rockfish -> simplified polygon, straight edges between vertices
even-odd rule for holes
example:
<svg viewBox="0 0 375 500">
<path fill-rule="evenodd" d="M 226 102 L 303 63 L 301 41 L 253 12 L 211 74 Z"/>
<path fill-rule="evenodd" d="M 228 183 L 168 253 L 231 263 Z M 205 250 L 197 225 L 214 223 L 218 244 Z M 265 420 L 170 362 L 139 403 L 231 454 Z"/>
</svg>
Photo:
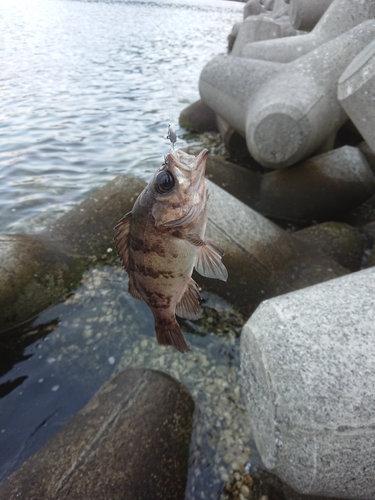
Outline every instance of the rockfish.
<svg viewBox="0 0 375 500">
<path fill-rule="evenodd" d="M 155 174 L 153 179 L 140 194 L 131 211 L 124 216 L 115 227 L 116 232 L 115 239 L 122 264 L 129 276 L 128 290 L 131 295 L 146 302 L 153 312 L 158 343 L 162 345 L 172 345 L 183 353 L 189 350 L 176 319 L 175 315 L 188 319 L 198 319 L 201 311 L 200 305 L 201 299 L 197 283 L 191 278 L 193 267 L 200 275 L 226 281 L 228 275 L 225 267 L 221 260 L 224 252 L 217 242 L 205 237 L 207 200 L 209 195 L 205 172 L 208 150 L 203 149 L 197 157 L 185 153 L 181 150 L 170 152 Z"/>
</svg>

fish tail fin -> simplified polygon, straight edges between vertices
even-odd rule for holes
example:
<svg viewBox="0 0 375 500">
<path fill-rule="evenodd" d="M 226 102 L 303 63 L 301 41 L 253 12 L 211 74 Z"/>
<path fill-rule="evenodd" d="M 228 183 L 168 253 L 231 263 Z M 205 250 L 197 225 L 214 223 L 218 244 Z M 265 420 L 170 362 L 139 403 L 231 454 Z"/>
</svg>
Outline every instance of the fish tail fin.
<svg viewBox="0 0 375 500">
<path fill-rule="evenodd" d="M 175 318 L 173 320 L 155 319 L 155 328 L 156 332 L 157 340 L 160 345 L 171 345 L 176 348 L 179 352 L 185 353 L 189 351 L 189 348 L 184 338 L 180 328 Z"/>
</svg>

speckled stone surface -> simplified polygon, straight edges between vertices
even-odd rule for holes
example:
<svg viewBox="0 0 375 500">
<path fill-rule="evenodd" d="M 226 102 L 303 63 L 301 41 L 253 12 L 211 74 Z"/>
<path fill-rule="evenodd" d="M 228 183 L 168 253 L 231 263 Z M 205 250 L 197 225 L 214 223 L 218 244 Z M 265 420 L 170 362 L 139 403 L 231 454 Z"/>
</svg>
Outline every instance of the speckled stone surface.
<svg viewBox="0 0 375 500">
<path fill-rule="evenodd" d="M 338 82 L 338 98 L 341 104 L 373 152 L 375 153 L 375 139 L 374 135 L 375 123 L 374 105 L 375 89 L 375 40 L 366 46 L 348 66 L 341 76 Z"/>
<path fill-rule="evenodd" d="M 0 487 L 0 498 L 10 500 L 18 498 L 28 500 L 54 499 L 59 500 L 71 499 L 116 500 L 124 499 L 141 500 L 176 500 L 184 498 L 187 475 L 189 443 L 191 437 L 194 402 L 186 388 L 168 375 L 152 370 L 133 369 L 121 373 L 105 384 L 81 411 Z"/>
<path fill-rule="evenodd" d="M 375 369 L 375 269 L 371 268 L 263 302 L 251 317 L 243 329 L 241 341 L 241 361 L 243 385 L 257 448 L 266 466 L 298 492 L 302 493 L 351 499 L 373 499 L 375 495 Z"/>
</svg>

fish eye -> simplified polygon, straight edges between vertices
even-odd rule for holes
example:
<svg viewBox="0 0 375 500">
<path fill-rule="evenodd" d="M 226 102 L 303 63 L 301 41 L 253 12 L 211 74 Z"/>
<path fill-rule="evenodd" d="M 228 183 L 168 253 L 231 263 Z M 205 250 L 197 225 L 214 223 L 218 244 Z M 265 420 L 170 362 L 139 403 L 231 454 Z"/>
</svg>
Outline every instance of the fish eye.
<svg viewBox="0 0 375 500">
<path fill-rule="evenodd" d="M 155 183 L 155 187 L 157 191 L 161 194 L 164 194 L 172 190 L 175 184 L 175 182 L 174 178 L 170 172 L 166 170 L 163 170 L 157 175 Z"/>
</svg>

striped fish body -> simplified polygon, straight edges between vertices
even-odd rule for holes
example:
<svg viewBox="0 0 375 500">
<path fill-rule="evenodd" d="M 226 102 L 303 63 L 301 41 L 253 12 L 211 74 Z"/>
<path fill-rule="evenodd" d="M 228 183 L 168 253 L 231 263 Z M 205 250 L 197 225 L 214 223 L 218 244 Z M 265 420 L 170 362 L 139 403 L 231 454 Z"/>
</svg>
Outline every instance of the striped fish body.
<svg viewBox="0 0 375 500">
<path fill-rule="evenodd" d="M 156 333 L 159 344 L 172 345 L 181 352 L 188 352 L 188 347 L 174 315 L 189 319 L 198 319 L 201 310 L 200 305 L 201 299 L 198 286 L 191 277 L 194 266 L 201 275 L 227 280 L 227 272 L 221 261 L 223 251 L 216 242 L 204 238 L 205 231 L 208 190 L 204 175 L 208 150 L 204 150 L 195 158 L 179 150 L 168 155 L 151 182 L 139 196 L 131 212 L 125 215 L 116 227 L 117 231 L 115 238 L 122 263 L 129 276 L 129 291 L 134 297 L 144 300 L 150 307 L 154 316 Z"/>
</svg>

